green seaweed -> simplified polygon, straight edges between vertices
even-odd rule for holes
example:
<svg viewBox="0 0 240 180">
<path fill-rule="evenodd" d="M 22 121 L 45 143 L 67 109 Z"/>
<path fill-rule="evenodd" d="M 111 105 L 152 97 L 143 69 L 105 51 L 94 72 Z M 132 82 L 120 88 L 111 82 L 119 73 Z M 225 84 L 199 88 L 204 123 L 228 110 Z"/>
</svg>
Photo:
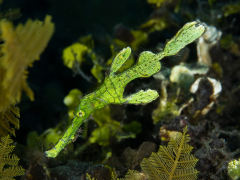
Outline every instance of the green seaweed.
<svg viewBox="0 0 240 180">
<path fill-rule="evenodd" d="M 228 175 L 234 180 L 236 180 L 240 178 L 240 167 L 239 169 L 240 165 L 240 158 L 239 160 L 235 160 L 236 159 L 232 160 L 232 161 L 228 163 Z"/>
<path fill-rule="evenodd" d="M 45 152 L 47 157 L 55 158 L 59 153 L 70 141 L 74 139 L 76 133 L 82 123 L 84 123 L 95 110 L 102 108 L 110 104 L 122 104 L 126 103 L 131 104 L 145 104 L 150 102 L 154 100 L 159 96 L 156 90 L 142 90 L 137 93 L 131 95 L 126 97 L 123 97 L 124 88 L 129 82 L 137 78 L 149 77 L 156 73 L 160 70 L 161 66 L 159 60 L 167 56 L 175 55 L 184 47 L 188 44 L 192 42 L 203 34 L 205 30 L 205 26 L 199 22 L 194 21 L 186 24 L 177 33 L 166 45 L 163 51 L 157 54 L 147 51 L 141 53 L 137 62 L 135 65 L 121 73 L 117 74 L 117 72 L 121 66 L 125 63 L 129 57 L 131 53 L 131 48 L 129 47 L 123 49 L 115 58 L 112 64 L 108 74 L 105 79 L 102 85 L 95 91 L 83 97 L 80 101 L 80 103 L 77 109 L 72 123 L 67 130 L 60 141 L 56 144 L 54 148 Z"/>
<path fill-rule="evenodd" d="M 91 133 L 91 137 L 89 138 L 89 142 L 92 143 L 97 143 L 102 146 L 106 146 L 109 145 L 109 139 L 111 136 L 115 136 L 117 132 L 121 130 L 121 126 L 120 122 L 113 120 L 110 115 L 110 110 L 109 106 L 105 106 L 107 107 L 98 110 L 93 113 L 93 116 L 94 120 L 98 125 L 98 127 Z"/>
<path fill-rule="evenodd" d="M 240 11 L 240 3 L 236 3 L 238 4 L 229 4 L 223 7 L 222 9 L 224 13 L 225 18 L 226 17 L 236 13 L 239 13 Z"/>
</svg>

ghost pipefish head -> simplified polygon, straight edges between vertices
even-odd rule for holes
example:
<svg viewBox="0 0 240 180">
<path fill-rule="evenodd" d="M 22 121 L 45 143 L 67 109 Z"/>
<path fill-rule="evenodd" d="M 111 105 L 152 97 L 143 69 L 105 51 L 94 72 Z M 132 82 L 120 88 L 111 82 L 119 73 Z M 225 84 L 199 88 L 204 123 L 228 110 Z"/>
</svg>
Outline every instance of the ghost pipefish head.
<svg viewBox="0 0 240 180">
<path fill-rule="evenodd" d="M 78 108 L 75 114 L 72 125 L 68 127 L 68 129 L 58 143 L 52 149 L 45 152 L 47 157 L 55 158 L 59 153 L 67 144 L 69 141 L 73 141 L 75 139 L 75 135 L 80 126 L 84 121 L 85 120 L 87 115 L 86 114 L 83 110 L 80 110 L 80 108 Z"/>
</svg>

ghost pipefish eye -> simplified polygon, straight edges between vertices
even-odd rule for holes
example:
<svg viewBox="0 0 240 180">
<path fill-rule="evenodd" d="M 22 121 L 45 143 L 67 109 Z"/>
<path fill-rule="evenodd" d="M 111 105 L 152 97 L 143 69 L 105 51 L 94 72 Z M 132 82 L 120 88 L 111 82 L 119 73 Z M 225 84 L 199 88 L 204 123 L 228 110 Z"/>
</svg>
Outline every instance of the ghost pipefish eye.
<svg viewBox="0 0 240 180">
<path fill-rule="evenodd" d="M 79 110 L 76 114 L 77 116 L 82 117 L 85 115 L 85 112 L 81 110 Z"/>
</svg>

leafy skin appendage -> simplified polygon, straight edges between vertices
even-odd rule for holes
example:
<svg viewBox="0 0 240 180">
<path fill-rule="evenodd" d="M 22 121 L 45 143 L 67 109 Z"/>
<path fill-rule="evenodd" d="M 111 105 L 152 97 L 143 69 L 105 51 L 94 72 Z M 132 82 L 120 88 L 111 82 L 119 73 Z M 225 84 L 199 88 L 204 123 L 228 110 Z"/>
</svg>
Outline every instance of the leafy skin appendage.
<svg viewBox="0 0 240 180">
<path fill-rule="evenodd" d="M 190 153 L 193 148 L 188 143 L 191 139 L 188 134 L 186 134 L 188 130 L 187 126 L 183 129 L 183 133 L 178 132 L 176 138 L 174 139 L 170 139 L 170 142 L 169 142 L 167 147 L 163 146 L 160 146 L 159 152 L 155 153 L 151 153 L 153 154 L 147 159 L 145 158 L 140 165 L 145 174 L 149 180 L 173 180 L 171 179 L 178 180 L 186 179 L 189 180 L 193 180 L 197 179 L 197 177 L 198 171 L 194 168 L 198 160 L 192 155 Z"/>
<path fill-rule="evenodd" d="M 18 166 L 18 164 L 19 158 L 15 155 L 8 155 L 13 151 L 14 147 L 15 146 L 11 145 L 13 142 L 14 141 L 10 138 L 9 134 L 8 136 L 4 137 L 1 138 L 2 143 L 0 143 L 0 179 L 3 180 L 14 180 L 13 176 L 14 177 L 17 176 L 21 176 L 25 174 L 25 170 L 20 166 Z M 9 166 L 5 168 L 4 167 L 5 165 Z"/>
<path fill-rule="evenodd" d="M 136 64 L 130 68 L 118 74 L 116 73 L 119 69 L 129 57 L 131 53 L 131 48 L 129 47 L 123 49 L 115 58 L 111 66 L 109 75 L 105 78 L 104 82 L 99 89 L 87 95 L 82 98 L 76 112 L 72 123 L 65 133 L 62 138 L 55 146 L 55 147 L 48 151 L 46 151 L 46 156 L 49 157 L 55 158 L 58 154 L 65 146 L 69 141 L 74 139 L 74 135 L 82 123 L 96 110 L 104 107 L 109 104 L 121 104 L 125 103 L 132 104 L 145 104 L 150 102 L 156 99 L 158 95 L 157 91 L 151 90 L 144 91 L 142 90 L 137 93 L 127 97 L 123 97 L 124 88 L 129 82 L 135 79 L 140 77 L 142 78 L 151 76 L 159 71 L 161 67 L 159 60 L 167 56 L 173 55 L 177 54 L 180 50 L 188 44 L 192 42 L 203 34 L 205 30 L 205 26 L 198 22 L 194 21 L 186 24 L 183 27 L 166 45 L 163 51 L 157 54 L 147 51 L 141 53 L 139 58 Z"/>
</svg>

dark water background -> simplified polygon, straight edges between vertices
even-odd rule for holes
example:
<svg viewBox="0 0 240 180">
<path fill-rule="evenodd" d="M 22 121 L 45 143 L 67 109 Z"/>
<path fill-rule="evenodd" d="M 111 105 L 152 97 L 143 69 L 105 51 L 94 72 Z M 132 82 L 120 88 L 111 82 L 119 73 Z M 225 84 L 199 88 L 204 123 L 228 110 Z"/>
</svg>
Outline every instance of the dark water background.
<svg viewBox="0 0 240 180">
<path fill-rule="evenodd" d="M 68 46 L 77 41 L 79 37 L 91 34 L 98 39 L 95 43 L 96 52 L 101 54 L 107 59 L 112 56 L 108 44 L 100 43 L 104 41 L 104 36 L 108 35 L 112 36 L 115 25 L 120 23 L 129 27 L 133 28 L 139 25 L 146 20 L 151 12 L 151 8 L 146 1 L 140 0 L 123 0 L 119 1 L 103 0 L 72 0 L 68 1 L 62 0 L 4 0 L 1 6 L 2 11 L 11 13 L 12 9 L 20 8 L 21 16 L 13 21 L 16 26 L 19 23 L 25 23 L 29 18 L 33 20 L 37 19 L 43 21 L 46 15 L 52 15 L 52 21 L 55 25 L 55 31 L 47 47 L 41 55 L 39 61 L 35 61 L 32 68 L 28 68 L 29 72 L 28 82 L 34 93 L 36 99 L 32 103 L 24 93 L 20 104 L 19 105 L 21 111 L 20 130 L 16 132 L 16 138 L 18 142 L 26 144 L 26 134 L 30 131 L 35 130 L 40 133 L 51 127 L 54 127 L 59 121 L 59 119 L 67 113 L 67 108 L 63 103 L 63 99 L 71 89 L 78 88 L 86 94 L 90 84 L 79 75 L 74 77 L 72 71 L 63 65 L 62 56 L 63 49 Z M 86 67 L 88 70 L 90 67 Z"/>
</svg>

